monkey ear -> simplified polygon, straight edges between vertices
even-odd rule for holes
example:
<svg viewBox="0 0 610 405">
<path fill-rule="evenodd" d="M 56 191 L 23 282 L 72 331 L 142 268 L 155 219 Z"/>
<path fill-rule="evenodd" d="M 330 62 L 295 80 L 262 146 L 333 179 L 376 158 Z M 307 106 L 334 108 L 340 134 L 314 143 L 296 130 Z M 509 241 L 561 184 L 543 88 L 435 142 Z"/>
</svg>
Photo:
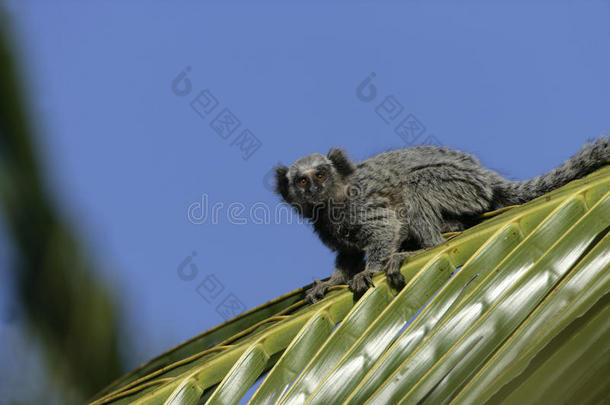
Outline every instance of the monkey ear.
<svg viewBox="0 0 610 405">
<path fill-rule="evenodd" d="M 287 203 L 289 200 L 289 183 L 287 175 L 288 171 L 288 167 L 284 166 L 275 166 L 276 181 L 275 192 L 281 195 Z"/>
<path fill-rule="evenodd" d="M 333 163 L 333 165 L 337 171 L 342 177 L 346 177 L 352 174 L 355 170 L 355 166 L 353 162 L 351 162 L 344 151 L 338 148 L 333 148 L 328 152 L 327 156 L 329 160 Z"/>
</svg>

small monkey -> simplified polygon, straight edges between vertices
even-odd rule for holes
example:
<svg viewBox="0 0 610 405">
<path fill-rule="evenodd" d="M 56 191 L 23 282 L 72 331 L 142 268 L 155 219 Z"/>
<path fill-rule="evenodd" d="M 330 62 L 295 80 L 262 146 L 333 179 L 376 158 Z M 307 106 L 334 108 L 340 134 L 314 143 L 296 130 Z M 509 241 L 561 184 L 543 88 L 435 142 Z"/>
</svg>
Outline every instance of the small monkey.
<svg viewBox="0 0 610 405">
<path fill-rule="evenodd" d="M 610 158 L 610 137 L 603 136 L 593 142 L 585 144 L 577 154 L 546 174 L 524 181 L 511 181 L 484 167 L 472 155 L 445 147 L 419 146 L 385 152 L 369 158 L 359 163 L 353 163 L 341 149 L 331 149 L 327 155 L 316 153 L 302 157 L 289 167 L 276 166 L 276 192 L 303 217 L 309 220 L 323 243 L 337 253 L 334 273 L 325 281 L 315 280 L 314 286 L 305 294 L 309 301 L 315 302 L 323 298 L 329 286 L 348 283 L 357 300 L 372 284 L 372 274 L 383 269 L 391 286 L 400 289 L 406 284 L 400 269 L 403 259 L 417 250 L 430 248 L 443 242 L 442 232 L 460 231 L 472 224 L 477 216 L 487 211 L 510 205 L 521 204 L 588 174 L 606 163 Z"/>
</svg>

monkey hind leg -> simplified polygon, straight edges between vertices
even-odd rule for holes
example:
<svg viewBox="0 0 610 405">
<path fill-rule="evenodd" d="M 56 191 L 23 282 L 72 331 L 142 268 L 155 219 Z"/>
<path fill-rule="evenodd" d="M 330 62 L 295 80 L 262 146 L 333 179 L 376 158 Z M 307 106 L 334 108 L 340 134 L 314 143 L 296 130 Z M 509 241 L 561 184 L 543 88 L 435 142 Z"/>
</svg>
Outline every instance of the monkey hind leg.
<svg viewBox="0 0 610 405">
<path fill-rule="evenodd" d="M 441 233 L 454 232 L 460 232 L 464 230 L 465 226 L 464 222 L 457 219 L 450 218 L 448 219 L 443 219 L 440 229 Z"/>
</svg>

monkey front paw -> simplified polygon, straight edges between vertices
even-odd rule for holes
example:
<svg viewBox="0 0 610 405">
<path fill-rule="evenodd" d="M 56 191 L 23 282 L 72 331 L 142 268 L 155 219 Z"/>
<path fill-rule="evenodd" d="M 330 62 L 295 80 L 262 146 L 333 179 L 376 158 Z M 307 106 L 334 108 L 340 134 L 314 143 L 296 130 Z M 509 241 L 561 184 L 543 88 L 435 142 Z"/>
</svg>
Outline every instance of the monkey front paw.
<svg viewBox="0 0 610 405">
<path fill-rule="evenodd" d="M 306 294 L 306 298 L 310 303 L 314 303 L 319 301 L 324 298 L 326 292 L 328 288 L 327 284 L 317 279 L 314 279 L 314 286 L 308 290 L 307 290 Z"/>
<path fill-rule="evenodd" d="M 387 276 L 388 283 L 394 288 L 398 291 L 402 290 L 406 284 L 404 276 L 399 272 L 395 273 L 388 273 Z"/>
<path fill-rule="evenodd" d="M 410 255 L 403 253 L 398 253 L 390 256 L 387 260 L 384 266 L 384 270 L 389 284 L 397 290 L 401 290 L 405 285 L 405 280 L 403 275 L 401 274 L 400 269 L 405 258 Z"/>
<path fill-rule="evenodd" d="M 369 287 L 374 286 L 372 279 L 373 272 L 367 271 L 362 271 L 354 276 L 351 281 L 349 285 L 354 294 L 354 299 L 359 300 L 362 296 L 367 291 Z"/>
</svg>

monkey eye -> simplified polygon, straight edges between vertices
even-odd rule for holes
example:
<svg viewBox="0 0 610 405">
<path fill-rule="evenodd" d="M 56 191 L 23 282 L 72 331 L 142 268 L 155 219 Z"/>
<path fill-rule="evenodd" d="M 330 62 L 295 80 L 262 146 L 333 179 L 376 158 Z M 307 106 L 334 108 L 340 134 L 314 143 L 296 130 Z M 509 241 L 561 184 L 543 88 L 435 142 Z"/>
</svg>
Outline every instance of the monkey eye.
<svg viewBox="0 0 610 405">
<path fill-rule="evenodd" d="M 303 187 L 307 185 L 308 181 L 305 177 L 301 177 L 303 178 L 300 178 L 298 184 Z"/>
<path fill-rule="evenodd" d="M 318 181 L 324 181 L 326 177 L 325 176 L 323 173 L 320 172 L 316 174 L 316 177 Z"/>
</svg>

